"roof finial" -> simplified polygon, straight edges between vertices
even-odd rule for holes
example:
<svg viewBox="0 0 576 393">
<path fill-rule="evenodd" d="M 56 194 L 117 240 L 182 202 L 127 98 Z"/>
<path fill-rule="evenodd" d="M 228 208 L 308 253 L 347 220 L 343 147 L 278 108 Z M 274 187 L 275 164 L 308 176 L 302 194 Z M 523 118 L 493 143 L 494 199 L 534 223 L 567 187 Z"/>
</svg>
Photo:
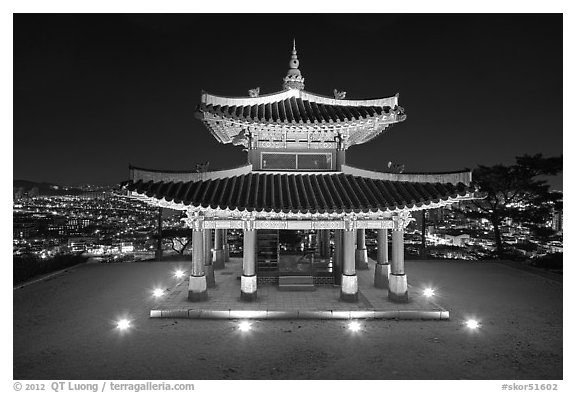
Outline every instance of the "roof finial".
<svg viewBox="0 0 576 393">
<path fill-rule="evenodd" d="M 299 61 L 297 55 L 296 46 L 294 37 L 293 42 L 293 47 L 292 52 L 291 59 L 289 63 L 289 69 L 287 74 L 284 80 L 283 89 L 295 89 L 302 90 L 304 87 L 304 79 L 301 74 L 300 70 L 298 69 L 299 65 Z"/>
</svg>

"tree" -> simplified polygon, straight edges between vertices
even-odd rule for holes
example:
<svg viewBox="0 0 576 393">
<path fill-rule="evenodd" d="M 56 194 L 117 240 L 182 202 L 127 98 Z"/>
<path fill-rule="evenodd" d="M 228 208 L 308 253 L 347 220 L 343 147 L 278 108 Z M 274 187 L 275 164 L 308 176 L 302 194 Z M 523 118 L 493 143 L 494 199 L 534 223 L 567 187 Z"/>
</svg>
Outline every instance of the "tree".
<svg viewBox="0 0 576 393">
<path fill-rule="evenodd" d="M 520 223 L 541 234 L 540 228 L 551 216 L 553 209 L 561 209 L 562 193 L 549 191 L 549 186 L 542 176 L 556 175 L 562 171 L 562 157 L 543 158 L 541 154 L 531 156 L 527 155 L 516 157 L 516 164 L 510 166 L 498 165 L 489 167 L 481 165 L 473 171 L 473 180 L 481 192 L 485 194 L 485 199 L 474 200 L 462 211 L 470 218 L 484 218 L 489 220 L 493 227 L 498 256 L 503 259 L 505 255 L 501 234 L 501 226 L 506 219 L 510 219 L 516 223 Z"/>
<path fill-rule="evenodd" d="M 420 253 L 421 259 L 426 259 L 427 254 L 426 253 L 426 231 L 427 227 L 426 220 L 426 210 L 422 210 L 421 213 L 422 217 L 421 228 L 421 249 Z"/>
<path fill-rule="evenodd" d="M 179 254 L 182 255 L 186 249 L 190 244 L 192 239 L 191 236 L 191 230 L 188 228 L 172 228 L 168 229 L 164 229 L 162 232 L 162 238 L 171 242 L 171 248 Z"/>
</svg>

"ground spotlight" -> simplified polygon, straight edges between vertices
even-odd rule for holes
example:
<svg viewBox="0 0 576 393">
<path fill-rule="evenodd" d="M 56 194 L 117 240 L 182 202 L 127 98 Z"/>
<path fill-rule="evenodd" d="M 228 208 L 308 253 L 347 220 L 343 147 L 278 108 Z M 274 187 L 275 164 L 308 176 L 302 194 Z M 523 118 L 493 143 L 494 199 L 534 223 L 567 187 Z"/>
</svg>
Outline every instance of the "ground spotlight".
<svg viewBox="0 0 576 393">
<path fill-rule="evenodd" d="M 352 331 L 352 332 L 356 332 L 360 330 L 361 330 L 361 324 L 357 321 L 350 321 L 348 325 L 348 329 Z"/>
<path fill-rule="evenodd" d="M 238 329 L 243 332 L 247 332 L 247 331 L 251 330 L 251 323 L 247 321 L 241 321 L 238 326 Z"/>
<path fill-rule="evenodd" d="M 130 321 L 126 319 L 122 319 L 118 321 L 117 322 L 117 328 L 120 330 L 125 330 L 131 327 Z"/>
<path fill-rule="evenodd" d="M 156 297 L 160 297 L 164 294 L 164 290 L 159 288 L 157 288 L 153 290 L 153 296 Z"/>
<path fill-rule="evenodd" d="M 473 319 L 470 319 L 465 322 L 465 323 L 468 328 L 472 330 L 475 330 L 479 328 L 480 327 L 480 323 L 477 321 Z"/>
<path fill-rule="evenodd" d="M 435 290 L 431 288 L 426 288 L 423 292 L 424 296 L 429 297 L 431 297 L 435 295 Z"/>
<path fill-rule="evenodd" d="M 174 276 L 177 278 L 182 278 L 184 275 L 184 271 L 179 269 L 174 272 Z"/>
</svg>

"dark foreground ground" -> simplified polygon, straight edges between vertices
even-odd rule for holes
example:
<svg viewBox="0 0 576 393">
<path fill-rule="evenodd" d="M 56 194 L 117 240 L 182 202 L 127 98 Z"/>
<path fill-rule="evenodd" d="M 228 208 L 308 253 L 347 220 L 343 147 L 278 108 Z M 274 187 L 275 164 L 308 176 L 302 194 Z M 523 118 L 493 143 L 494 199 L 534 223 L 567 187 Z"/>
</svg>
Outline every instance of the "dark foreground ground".
<svg viewBox="0 0 576 393">
<path fill-rule="evenodd" d="M 14 291 L 14 379 L 378 379 L 562 379 L 562 283 L 496 263 L 436 262 L 407 262 L 407 272 L 410 283 L 415 286 L 431 285 L 438 289 L 437 301 L 451 312 L 451 321 L 364 321 L 362 331 L 354 333 L 348 330 L 345 321 L 255 321 L 251 332 L 239 333 L 236 321 L 148 319 L 148 311 L 154 303 L 149 291 L 171 272 L 178 262 L 83 265 L 61 275 Z M 114 320 L 122 316 L 130 316 L 134 328 L 122 335 L 115 327 Z M 468 317 L 476 317 L 483 324 L 477 332 L 471 332 L 461 324 Z"/>
</svg>

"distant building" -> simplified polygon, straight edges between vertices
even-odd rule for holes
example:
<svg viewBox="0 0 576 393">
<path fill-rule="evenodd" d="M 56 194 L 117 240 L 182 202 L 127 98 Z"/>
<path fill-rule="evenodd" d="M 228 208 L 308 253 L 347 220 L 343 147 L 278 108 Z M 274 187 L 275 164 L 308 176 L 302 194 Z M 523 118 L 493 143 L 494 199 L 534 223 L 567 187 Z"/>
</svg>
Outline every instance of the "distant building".
<svg viewBox="0 0 576 393">
<path fill-rule="evenodd" d="M 121 242 L 119 246 L 119 251 L 122 253 L 129 253 L 134 252 L 134 247 L 133 242 Z"/>
<path fill-rule="evenodd" d="M 453 235 L 447 234 L 446 233 L 445 238 L 448 244 L 460 247 L 465 246 L 467 242 L 468 242 L 470 238 L 470 234 L 461 234 Z"/>
<path fill-rule="evenodd" d="M 88 251 L 87 250 L 88 247 L 96 242 L 96 239 L 91 237 L 75 237 L 73 238 L 69 238 L 68 241 L 68 248 L 72 253 Z"/>
<path fill-rule="evenodd" d="M 13 222 L 13 238 L 27 239 L 38 234 L 39 230 L 39 226 L 38 222 Z"/>
<path fill-rule="evenodd" d="M 555 231 L 559 232 L 563 231 L 563 211 L 561 210 L 555 210 L 553 214 L 551 226 Z"/>
</svg>

